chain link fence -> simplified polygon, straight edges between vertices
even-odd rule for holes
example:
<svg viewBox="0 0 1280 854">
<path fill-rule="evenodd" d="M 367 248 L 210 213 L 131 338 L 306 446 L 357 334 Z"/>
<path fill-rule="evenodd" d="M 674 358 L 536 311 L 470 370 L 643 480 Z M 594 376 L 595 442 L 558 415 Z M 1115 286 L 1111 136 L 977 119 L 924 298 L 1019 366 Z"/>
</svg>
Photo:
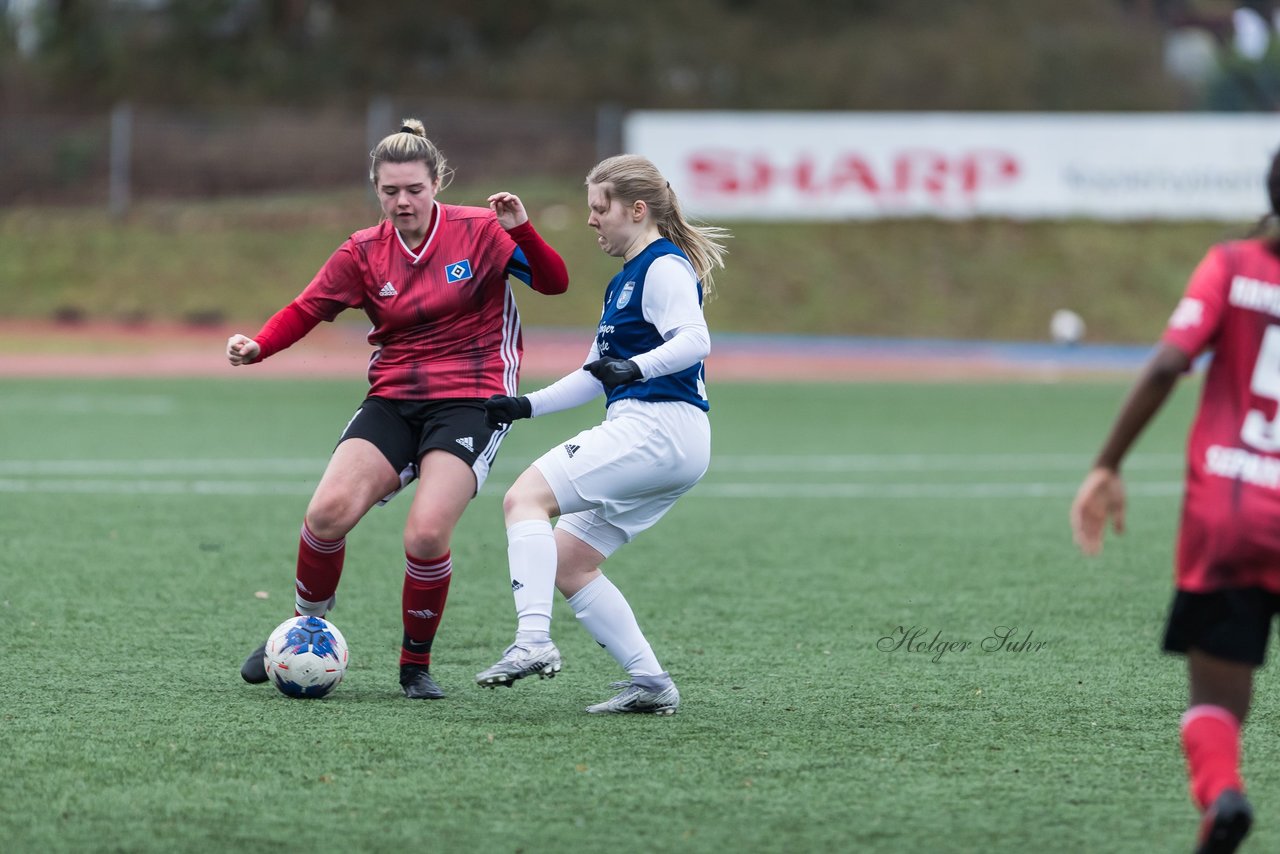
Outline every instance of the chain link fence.
<svg viewBox="0 0 1280 854">
<path fill-rule="evenodd" d="M 260 195 L 362 186 L 367 181 L 368 151 L 383 136 L 398 129 L 401 117 L 418 117 L 454 167 L 470 182 L 528 174 L 580 178 L 598 159 L 619 151 L 621 112 L 613 109 L 563 109 L 523 104 L 489 104 L 375 99 L 363 109 L 300 110 L 283 107 L 244 109 L 168 109 L 123 105 L 103 114 L 5 114 L 0 121 L 0 206 L 60 204 L 109 207 L 118 214 L 137 200 Z"/>
</svg>

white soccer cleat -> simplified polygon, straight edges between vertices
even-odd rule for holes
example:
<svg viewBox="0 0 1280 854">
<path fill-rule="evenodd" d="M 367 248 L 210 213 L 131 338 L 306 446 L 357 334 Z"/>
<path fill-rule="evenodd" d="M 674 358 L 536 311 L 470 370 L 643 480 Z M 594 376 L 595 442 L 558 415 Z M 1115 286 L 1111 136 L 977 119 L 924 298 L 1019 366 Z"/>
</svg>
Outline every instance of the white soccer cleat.
<svg viewBox="0 0 1280 854">
<path fill-rule="evenodd" d="M 587 707 L 586 712 L 594 714 L 611 714 L 628 713 L 651 714 L 666 716 L 675 714 L 680 702 L 680 695 L 674 683 L 659 692 L 646 689 L 629 682 L 614 682 L 611 687 L 622 688 L 621 692 L 607 701 Z"/>
<path fill-rule="evenodd" d="M 514 682 L 520 679 L 537 674 L 541 678 L 551 678 L 562 669 L 561 655 L 553 642 L 539 644 L 513 644 L 506 649 L 501 659 L 490 667 L 476 675 L 475 682 L 482 687 L 495 687 L 500 685 L 513 686 Z"/>
</svg>

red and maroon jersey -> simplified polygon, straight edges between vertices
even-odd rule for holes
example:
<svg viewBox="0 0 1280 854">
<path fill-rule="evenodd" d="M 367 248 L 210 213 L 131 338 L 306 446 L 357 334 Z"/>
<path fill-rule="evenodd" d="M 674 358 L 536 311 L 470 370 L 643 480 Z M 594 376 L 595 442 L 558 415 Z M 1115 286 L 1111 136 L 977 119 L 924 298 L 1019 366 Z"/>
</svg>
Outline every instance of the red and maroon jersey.
<svg viewBox="0 0 1280 854">
<path fill-rule="evenodd" d="M 1162 340 L 1193 358 L 1211 348 L 1213 356 L 1204 381 L 1200 404 L 1188 439 L 1187 482 L 1178 546 L 1178 588 L 1196 593 L 1228 587 L 1260 586 L 1280 593 L 1280 279 L 1280 259 L 1260 240 L 1247 240 L 1214 245 L 1194 272 L 1184 295 L 1170 319 Z"/>
<path fill-rule="evenodd" d="M 519 314 L 507 280 L 507 268 L 518 246 L 489 209 L 437 204 L 435 220 L 422 247 L 408 248 L 390 221 L 355 233 L 330 258 L 295 302 L 299 308 L 316 318 L 330 321 L 346 308 L 361 308 L 374 324 L 367 341 L 378 348 L 369 362 L 370 395 L 399 399 L 485 398 L 494 394 L 516 394 L 522 343 Z"/>
</svg>

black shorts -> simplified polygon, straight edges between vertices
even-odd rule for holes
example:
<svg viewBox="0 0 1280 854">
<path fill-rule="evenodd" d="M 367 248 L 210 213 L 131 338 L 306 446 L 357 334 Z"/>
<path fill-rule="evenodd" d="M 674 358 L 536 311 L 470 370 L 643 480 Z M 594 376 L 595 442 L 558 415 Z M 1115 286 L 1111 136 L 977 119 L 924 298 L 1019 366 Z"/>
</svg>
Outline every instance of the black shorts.
<svg viewBox="0 0 1280 854">
<path fill-rule="evenodd" d="M 369 396 L 344 429 L 338 444 L 352 438 L 366 439 L 377 447 L 400 476 L 402 487 L 416 478 L 418 463 L 429 450 L 440 450 L 453 454 L 468 464 L 475 474 L 477 493 L 482 486 L 508 428 L 493 430 L 485 426 L 485 410 L 480 399 L 457 399 L 426 401 L 394 400 Z"/>
<path fill-rule="evenodd" d="M 1170 609 L 1163 646 L 1166 652 L 1183 653 L 1195 649 L 1221 659 L 1256 666 L 1264 664 L 1272 619 L 1280 610 L 1280 595 L 1260 588 L 1235 588 L 1205 593 L 1176 592 Z"/>
</svg>

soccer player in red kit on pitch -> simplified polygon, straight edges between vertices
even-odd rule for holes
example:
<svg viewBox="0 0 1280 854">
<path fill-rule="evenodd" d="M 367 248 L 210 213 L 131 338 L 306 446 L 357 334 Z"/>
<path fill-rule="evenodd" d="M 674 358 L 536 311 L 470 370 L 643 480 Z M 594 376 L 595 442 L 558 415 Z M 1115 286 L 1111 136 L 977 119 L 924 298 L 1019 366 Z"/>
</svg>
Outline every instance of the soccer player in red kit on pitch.
<svg viewBox="0 0 1280 854">
<path fill-rule="evenodd" d="M 1250 707 L 1254 671 L 1263 664 L 1272 621 L 1280 606 L 1280 233 L 1214 245 L 1195 270 L 1151 360 L 1129 394 L 1094 465 L 1079 490 L 1070 513 L 1076 543 L 1087 554 L 1099 553 L 1107 519 L 1122 533 L 1125 514 L 1124 486 L 1118 469 L 1126 453 L 1198 355 L 1213 351 L 1188 444 L 1186 484 L 1176 550 L 1176 587 L 1166 629 L 1164 649 L 1187 656 L 1190 696 L 1180 727 L 1193 798 L 1203 813 L 1198 852 L 1233 852 L 1250 829 L 1252 814 L 1240 773 L 1241 730 Z M 1280 217 L 1280 152 L 1272 161 L 1267 180 L 1273 222 Z"/>
<path fill-rule="evenodd" d="M 321 321 L 331 321 L 346 308 L 361 308 L 372 322 L 368 396 L 346 426 L 304 515 L 297 558 L 295 612 L 323 617 L 332 606 L 344 563 L 345 536 L 375 504 L 383 503 L 415 478 L 420 480 L 404 528 L 405 573 L 402 597 L 403 643 L 400 656 L 400 685 L 409 699 L 438 699 L 445 696 L 430 674 L 431 650 L 446 600 L 452 569 L 450 537 L 468 502 L 480 490 L 506 430 L 486 427 L 483 401 L 494 394 L 515 394 L 522 349 L 519 317 L 507 278 L 512 275 L 543 294 L 563 294 L 569 283 L 563 259 L 535 232 L 519 197 L 500 191 L 489 198 L 489 209 L 441 204 L 436 197 L 452 172 L 418 120 L 408 119 L 373 150 L 370 176 L 384 216 L 380 225 L 354 233 L 331 257 L 297 298 L 270 319 L 254 338 L 232 334 L 225 350 L 232 366 L 256 363 L 299 341 Z M 248 683 L 266 682 L 263 646 L 246 659 L 240 673 Z"/>
</svg>

